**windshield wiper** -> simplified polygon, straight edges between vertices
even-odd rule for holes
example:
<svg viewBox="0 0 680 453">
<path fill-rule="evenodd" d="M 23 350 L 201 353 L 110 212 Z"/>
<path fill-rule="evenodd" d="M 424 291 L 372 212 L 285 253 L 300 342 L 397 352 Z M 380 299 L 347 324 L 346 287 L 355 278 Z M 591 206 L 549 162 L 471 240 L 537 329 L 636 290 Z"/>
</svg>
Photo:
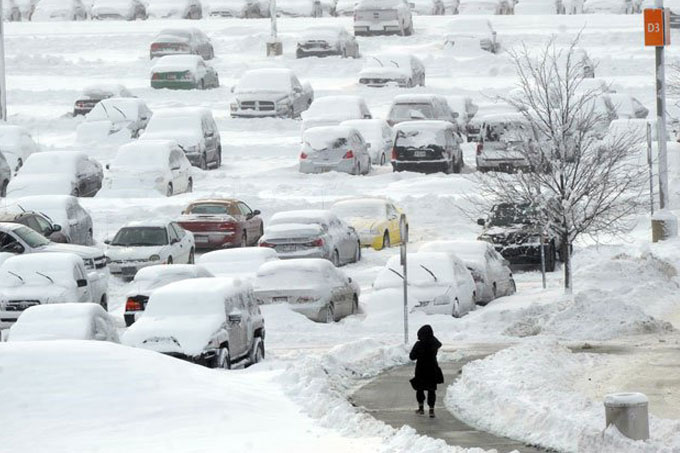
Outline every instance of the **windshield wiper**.
<svg viewBox="0 0 680 453">
<path fill-rule="evenodd" d="M 373 59 L 379 63 L 381 67 L 384 67 L 384 65 L 377 57 L 373 56 L 372 57 Z"/>
<path fill-rule="evenodd" d="M 423 265 L 421 263 L 420 267 L 422 268 L 430 274 L 433 278 L 435 282 L 438 282 L 438 280 L 436 276 L 433 272 Z"/>
<path fill-rule="evenodd" d="M 398 63 L 392 60 L 389 61 L 392 63 L 398 68 L 400 67 Z"/>
<path fill-rule="evenodd" d="M 403 275 L 402 275 L 398 272 L 395 270 L 391 268 L 389 268 L 389 270 L 398 276 L 403 280 L 404 279 Z"/>
<path fill-rule="evenodd" d="M 55 283 L 53 279 L 47 275 L 37 271 L 35 271 L 35 273 L 47 279 L 53 284 Z"/>
<path fill-rule="evenodd" d="M 114 108 L 118 111 L 120 112 L 123 117 L 123 118 L 127 120 L 128 119 L 124 112 L 121 109 L 114 105 L 113 108 Z"/>
<path fill-rule="evenodd" d="M 24 282 L 24 280 L 20 275 L 15 273 L 11 271 L 6 271 L 10 274 L 14 276 L 19 279 L 23 284 Z"/>
</svg>

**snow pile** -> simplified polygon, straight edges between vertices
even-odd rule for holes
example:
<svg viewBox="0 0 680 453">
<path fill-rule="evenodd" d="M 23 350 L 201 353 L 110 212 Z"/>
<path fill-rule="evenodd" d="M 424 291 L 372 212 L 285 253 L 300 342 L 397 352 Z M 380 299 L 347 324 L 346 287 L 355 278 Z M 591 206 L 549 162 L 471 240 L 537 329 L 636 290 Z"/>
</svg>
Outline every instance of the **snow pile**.
<svg viewBox="0 0 680 453">
<path fill-rule="evenodd" d="M 518 346 L 503 350 L 483 360 L 472 362 L 465 366 L 459 379 L 450 386 L 447 392 L 446 405 L 456 416 L 475 427 L 532 444 L 567 452 L 587 451 L 610 452 L 643 452 L 676 451 L 680 446 L 680 422 L 650 417 L 651 440 L 646 442 L 634 442 L 624 438 L 614 429 L 607 430 L 604 436 L 604 407 L 602 402 L 589 399 L 575 391 L 574 387 L 581 381 L 588 378 L 588 373 L 595 367 L 606 366 L 609 359 L 603 355 L 579 353 L 575 354 L 555 342 L 545 341 L 529 341 Z"/>
</svg>

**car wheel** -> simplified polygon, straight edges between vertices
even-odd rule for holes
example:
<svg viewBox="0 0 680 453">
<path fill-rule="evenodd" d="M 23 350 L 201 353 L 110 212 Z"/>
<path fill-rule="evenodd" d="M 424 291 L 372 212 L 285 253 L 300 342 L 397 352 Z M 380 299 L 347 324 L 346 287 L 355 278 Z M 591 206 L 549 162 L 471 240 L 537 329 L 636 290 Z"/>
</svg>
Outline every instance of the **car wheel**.
<svg viewBox="0 0 680 453">
<path fill-rule="evenodd" d="M 166 190 L 166 196 L 170 197 L 171 196 L 173 195 L 173 187 L 172 183 L 169 183 Z"/>
<path fill-rule="evenodd" d="M 339 252 L 336 250 L 333 251 L 332 259 L 332 263 L 335 267 L 339 267 L 340 265 Z"/>
<path fill-rule="evenodd" d="M 460 310 L 460 304 L 458 298 L 456 298 L 453 303 L 452 316 L 455 318 L 459 318 L 461 317 Z"/>
<path fill-rule="evenodd" d="M 255 337 L 254 340 L 253 346 L 250 357 L 250 365 L 262 362 L 265 358 L 265 347 L 263 339 L 260 337 Z"/>
<path fill-rule="evenodd" d="M 193 192 L 193 180 L 194 179 L 190 178 L 188 180 L 187 188 L 186 192 L 189 193 Z"/>
<path fill-rule="evenodd" d="M 356 263 L 360 261 L 361 259 L 361 246 L 360 242 L 357 242 L 357 247 L 355 253 L 353 262 Z"/>
<path fill-rule="evenodd" d="M 248 246 L 247 233 L 243 232 L 241 240 L 240 245 L 241 248 L 246 247 Z"/>
<path fill-rule="evenodd" d="M 6 197 L 7 192 L 8 182 L 9 181 L 5 180 L 2 185 L 2 187 L 0 190 L 0 196 L 2 197 Z"/>
<path fill-rule="evenodd" d="M 359 309 L 359 304 L 357 295 L 356 294 L 353 296 L 353 300 L 351 314 L 355 314 L 358 313 Z"/>
<path fill-rule="evenodd" d="M 188 264 L 194 264 L 195 262 L 195 252 L 193 248 L 190 251 L 190 253 L 188 259 Z"/>
<path fill-rule="evenodd" d="M 386 157 L 385 153 L 382 153 L 380 159 L 380 166 L 381 166 L 385 165 L 386 161 Z"/>
<path fill-rule="evenodd" d="M 497 286 L 495 282 L 494 282 L 492 286 L 492 289 L 493 299 L 496 299 L 497 297 Z"/>
<path fill-rule="evenodd" d="M 360 175 L 362 174 L 361 171 L 361 164 L 359 163 L 357 163 L 356 171 L 355 173 L 356 175 Z"/>
<path fill-rule="evenodd" d="M 347 58 L 348 56 L 346 48 L 343 48 L 341 54 L 342 58 Z"/>
<path fill-rule="evenodd" d="M 217 150 L 216 165 L 216 169 L 221 167 L 222 163 L 222 149 L 220 145 Z"/>
<path fill-rule="evenodd" d="M 508 295 L 511 295 L 516 293 L 516 284 L 514 280 L 514 279 L 511 278 L 510 281 L 510 290 Z"/>
<path fill-rule="evenodd" d="M 201 90 L 205 90 L 205 80 L 203 79 L 201 79 L 199 86 L 199 87 Z"/>
<path fill-rule="evenodd" d="M 325 311 L 324 322 L 328 324 L 331 323 L 335 322 L 334 307 L 332 303 L 328 303 L 330 304 L 327 306 Z"/>
<path fill-rule="evenodd" d="M 295 111 L 293 107 L 294 106 L 291 106 L 288 111 L 287 116 L 288 117 L 292 119 L 296 118 L 295 117 Z"/>
<path fill-rule="evenodd" d="M 388 231 L 385 231 L 383 238 L 382 246 L 381 250 L 383 249 L 390 248 L 391 246 L 391 242 Z"/>
<path fill-rule="evenodd" d="M 207 157 L 205 153 L 201 156 L 201 157 L 199 161 L 198 167 L 203 170 L 208 170 Z"/>
<path fill-rule="evenodd" d="M 75 188 L 72 193 L 73 193 L 74 198 L 75 197 L 80 197 L 80 190 L 77 188 Z"/>
<path fill-rule="evenodd" d="M 217 354 L 215 358 L 215 362 L 212 368 L 227 369 L 231 369 L 231 362 L 229 350 L 227 346 L 224 346 L 219 349 Z"/>
<path fill-rule="evenodd" d="M 104 294 L 101 299 L 100 302 L 101 307 L 106 311 L 108 311 L 108 302 L 106 294 Z"/>
<path fill-rule="evenodd" d="M 167 264 L 171 265 L 172 263 L 173 265 L 173 260 L 172 256 L 169 256 L 167 260 Z"/>
</svg>

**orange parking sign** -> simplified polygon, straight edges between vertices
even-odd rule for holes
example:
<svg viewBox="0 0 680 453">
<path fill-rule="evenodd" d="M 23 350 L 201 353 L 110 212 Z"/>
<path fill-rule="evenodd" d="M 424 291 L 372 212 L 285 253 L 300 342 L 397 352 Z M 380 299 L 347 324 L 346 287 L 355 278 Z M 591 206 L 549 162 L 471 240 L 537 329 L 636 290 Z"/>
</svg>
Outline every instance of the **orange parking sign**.
<svg viewBox="0 0 680 453">
<path fill-rule="evenodd" d="M 653 46 L 657 47 L 665 45 L 664 37 L 665 33 L 664 14 L 664 10 L 659 8 L 653 9 L 644 9 L 644 20 L 645 46 Z"/>
</svg>

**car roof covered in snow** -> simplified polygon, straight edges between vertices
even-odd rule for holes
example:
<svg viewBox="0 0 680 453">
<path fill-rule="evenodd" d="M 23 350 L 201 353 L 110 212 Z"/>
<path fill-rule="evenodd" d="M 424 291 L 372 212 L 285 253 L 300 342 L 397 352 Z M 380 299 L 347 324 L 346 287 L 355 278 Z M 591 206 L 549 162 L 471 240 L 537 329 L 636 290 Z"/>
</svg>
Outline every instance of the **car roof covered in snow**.
<svg viewBox="0 0 680 453">
<path fill-rule="evenodd" d="M 0 138 L 5 146 L 8 144 L 7 142 L 20 139 L 21 135 L 29 133 L 27 129 L 21 126 L 5 124 L 0 124 Z"/>
<path fill-rule="evenodd" d="M 308 142 L 312 145 L 316 143 L 326 143 L 334 140 L 338 138 L 348 138 L 353 133 L 357 133 L 358 131 L 351 127 L 338 125 L 336 126 L 323 126 L 313 127 L 305 130 L 302 135 L 303 142 Z"/>
<path fill-rule="evenodd" d="M 138 167 L 143 168 L 149 165 L 143 165 L 143 163 L 150 163 L 164 165 L 168 163 L 169 155 L 173 149 L 178 149 L 177 143 L 172 140 L 139 140 L 120 146 L 118 149 L 116 156 L 111 164 L 112 169 L 118 166 L 131 167 Z M 144 157 L 143 161 L 139 160 Z"/>
<path fill-rule="evenodd" d="M 82 159 L 87 159 L 87 155 L 81 151 L 42 151 L 44 152 L 33 153 L 29 156 L 24 165 L 18 174 L 21 175 L 31 172 L 48 173 L 61 171 L 67 169 L 72 172 L 76 172 L 76 163 Z"/>
<path fill-rule="evenodd" d="M 78 204 L 78 198 L 71 195 L 35 195 L 18 198 L 11 201 L 13 205 L 20 209 L 19 206 L 25 209 L 36 210 L 44 210 L 65 209 L 74 204 Z"/>
<path fill-rule="evenodd" d="M 418 253 L 427 252 L 439 252 L 451 254 L 465 262 L 484 263 L 485 259 L 484 256 L 491 246 L 488 242 L 476 240 L 441 240 L 437 241 L 428 241 L 419 248 Z"/>
<path fill-rule="evenodd" d="M 292 70 L 285 68 L 260 68 L 246 71 L 241 77 L 235 88 L 235 93 L 244 93 L 261 91 L 284 92 L 288 92 L 291 88 L 291 80 L 295 75 Z"/>
<path fill-rule="evenodd" d="M 187 27 L 183 28 L 169 28 L 163 29 L 157 33 L 158 34 L 154 37 L 154 41 L 164 37 L 172 37 L 189 38 L 192 33 L 202 33 L 200 30 L 194 27 Z"/>
<path fill-rule="evenodd" d="M 310 27 L 306 29 L 301 33 L 299 41 L 304 40 L 308 40 L 315 39 L 321 37 L 328 37 L 337 38 L 342 32 L 347 30 L 344 27 L 336 25 L 327 25 L 323 26 L 316 26 Z"/>
<path fill-rule="evenodd" d="M 90 340 L 94 332 L 93 318 L 98 317 L 106 317 L 110 315 L 99 305 L 94 303 L 60 303 L 58 304 L 45 304 L 32 306 L 25 310 L 10 330 L 8 341 L 62 340 Z"/>
<path fill-rule="evenodd" d="M 395 8 L 401 6 L 402 2 L 399 0 L 359 0 L 356 5 L 355 9 L 382 9 L 391 7 Z"/>
<path fill-rule="evenodd" d="M 269 275 L 275 274 L 280 272 L 293 271 L 320 273 L 326 270 L 334 270 L 336 269 L 331 262 L 325 259 L 317 258 L 308 258 L 304 259 L 293 259 L 273 261 L 263 264 L 260 268 L 257 273 L 258 276 Z"/>
<path fill-rule="evenodd" d="M 225 316 L 224 308 L 225 298 L 236 296 L 250 290 L 250 284 L 243 280 L 218 277 L 200 278 L 182 280 L 171 283 L 156 290 L 151 294 L 145 315 L 163 315 L 166 310 L 164 306 L 169 305 L 174 306 L 170 310 L 176 314 L 177 307 L 185 307 L 187 316 L 193 314 L 192 308 L 196 305 L 202 305 L 199 314 L 219 314 Z"/>
<path fill-rule="evenodd" d="M 197 68 L 199 64 L 204 62 L 202 57 L 198 55 L 166 55 L 156 60 L 151 69 L 152 72 L 177 72 Z"/>
<path fill-rule="evenodd" d="M 365 100 L 362 96 L 352 95 L 333 95 L 331 96 L 326 96 L 315 98 L 310 107 L 310 112 L 312 112 L 316 109 L 320 108 L 324 109 L 331 107 L 335 110 L 346 108 L 353 108 L 365 104 Z"/>
<path fill-rule="evenodd" d="M 484 115 L 481 119 L 485 122 L 490 123 L 513 122 L 517 122 L 528 123 L 528 121 L 524 115 L 520 112 L 505 112 L 501 113 L 495 113 Z"/>
<path fill-rule="evenodd" d="M 363 197 L 359 198 L 353 198 L 341 200 L 334 203 L 333 207 L 337 206 L 366 205 L 385 206 L 388 202 L 388 200 L 384 198 L 374 197 Z"/>
<path fill-rule="evenodd" d="M 127 88 L 121 84 L 101 83 L 97 83 L 85 87 L 82 94 L 87 97 L 96 98 L 106 97 L 119 96 L 128 92 Z"/>
<path fill-rule="evenodd" d="M 318 223 L 311 223 L 305 224 L 298 221 L 286 221 L 286 222 L 274 224 L 269 224 L 265 231 L 263 238 L 266 239 L 274 238 L 309 237 L 317 236 L 323 233 L 323 229 Z"/>
<path fill-rule="evenodd" d="M 455 35 L 461 32 L 468 34 L 471 32 L 475 32 L 480 34 L 493 29 L 490 20 L 483 18 L 459 16 L 447 24 L 446 29 L 448 35 Z M 494 1 L 489 3 L 495 3 Z"/>
<path fill-rule="evenodd" d="M 175 108 L 166 108 L 155 110 L 153 116 L 157 122 L 161 118 L 170 118 L 183 117 L 196 116 L 211 115 L 212 113 L 210 109 L 203 107 L 177 107 Z"/>
<path fill-rule="evenodd" d="M 395 133 L 399 131 L 419 131 L 423 130 L 432 131 L 442 131 L 448 129 L 453 129 L 453 125 L 449 121 L 435 120 L 417 120 L 404 122 L 399 123 L 394 126 Z"/>
<path fill-rule="evenodd" d="M 309 209 L 307 210 L 300 210 L 286 211 L 275 213 L 271 218 L 269 224 L 271 226 L 279 224 L 290 223 L 297 223 L 302 224 L 317 223 L 328 224 L 337 217 L 329 210 Z"/>
<path fill-rule="evenodd" d="M 404 94 L 395 96 L 393 100 L 393 104 L 397 104 L 420 103 L 427 103 L 432 102 L 432 100 L 438 99 L 445 100 L 444 96 L 433 94 Z"/>
<path fill-rule="evenodd" d="M 32 253 L 15 256 L 7 259 L 0 266 L 0 270 L 19 270 L 30 272 L 40 271 L 48 269 L 52 271 L 60 271 L 67 270 L 68 273 L 74 267 L 79 265 L 84 266 L 82 258 L 74 253 L 51 252 L 49 253 Z"/>
<path fill-rule="evenodd" d="M 204 254 L 198 260 L 199 264 L 210 263 L 233 262 L 240 262 L 256 260 L 277 260 L 278 258 L 276 251 L 270 248 L 262 247 L 247 247 L 245 248 L 238 248 L 212 251 Z"/>
<path fill-rule="evenodd" d="M 455 282 L 452 257 L 448 253 L 428 252 L 418 253 L 409 253 L 407 261 L 408 271 L 409 285 L 420 286 L 428 286 L 446 283 Z M 400 256 L 396 255 L 391 257 L 383 268 L 379 272 L 373 285 L 375 289 L 399 287 L 403 284 L 403 279 L 398 275 L 402 275 L 403 268 L 400 262 Z M 438 281 L 436 282 L 428 270 L 437 276 Z"/>
<path fill-rule="evenodd" d="M 210 277 L 211 273 L 202 266 L 193 264 L 161 264 L 141 268 L 134 277 L 134 281 L 150 281 L 168 278 L 189 276 L 192 277 Z"/>
</svg>

